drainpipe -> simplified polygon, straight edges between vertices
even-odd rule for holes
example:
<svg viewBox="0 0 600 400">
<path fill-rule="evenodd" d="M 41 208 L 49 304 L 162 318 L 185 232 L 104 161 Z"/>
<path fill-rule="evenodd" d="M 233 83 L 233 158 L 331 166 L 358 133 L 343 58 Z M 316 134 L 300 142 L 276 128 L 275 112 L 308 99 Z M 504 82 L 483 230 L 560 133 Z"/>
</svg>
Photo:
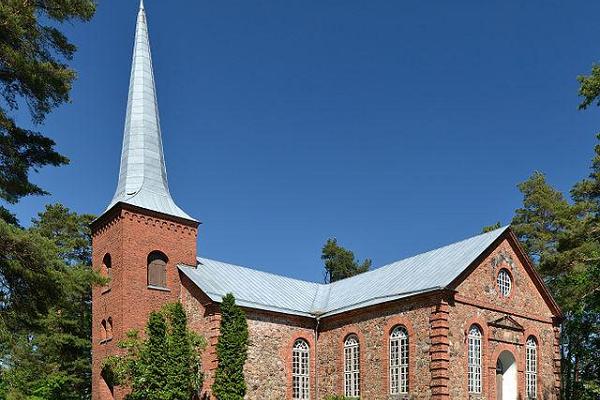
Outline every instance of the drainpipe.
<svg viewBox="0 0 600 400">
<path fill-rule="evenodd" d="M 315 353 L 315 400 L 318 400 L 319 387 L 318 364 L 318 336 L 319 338 L 318 332 L 320 320 L 320 314 L 316 314 L 316 324 L 314 330 Z"/>
</svg>

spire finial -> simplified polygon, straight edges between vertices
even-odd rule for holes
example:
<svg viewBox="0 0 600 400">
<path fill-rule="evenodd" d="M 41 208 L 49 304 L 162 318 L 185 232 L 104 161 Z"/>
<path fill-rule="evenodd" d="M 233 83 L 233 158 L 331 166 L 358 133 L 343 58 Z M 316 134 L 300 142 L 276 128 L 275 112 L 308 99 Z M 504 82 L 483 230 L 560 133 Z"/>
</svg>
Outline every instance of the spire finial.
<svg viewBox="0 0 600 400">
<path fill-rule="evenodd" d="M 164 158 L 157 100 L 146 17 L 144 10 L 143 0 L 141 0 L 137 20 L 126 115 L 118 185 L 114 196 L 108 209 L 118 203 L 126 203 L 165 214 L 190 220 L 194 220 L 177 206 L 170 195 Z"/>
</svg>

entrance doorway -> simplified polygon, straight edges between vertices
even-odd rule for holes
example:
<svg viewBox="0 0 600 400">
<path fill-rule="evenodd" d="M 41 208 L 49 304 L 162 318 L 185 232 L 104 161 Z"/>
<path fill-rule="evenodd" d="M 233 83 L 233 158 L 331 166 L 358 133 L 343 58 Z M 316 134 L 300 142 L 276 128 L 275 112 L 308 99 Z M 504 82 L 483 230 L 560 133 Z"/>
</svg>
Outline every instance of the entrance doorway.
<svg viewBox="0 0 600 400">
<path fill-rule="evenodd" d="M 505 350 L 498 357 L 496 365 L 496 396 L 497 400 L 517 400 L 517 368 L 514 356 L 511 352 Z"/>
</svg>

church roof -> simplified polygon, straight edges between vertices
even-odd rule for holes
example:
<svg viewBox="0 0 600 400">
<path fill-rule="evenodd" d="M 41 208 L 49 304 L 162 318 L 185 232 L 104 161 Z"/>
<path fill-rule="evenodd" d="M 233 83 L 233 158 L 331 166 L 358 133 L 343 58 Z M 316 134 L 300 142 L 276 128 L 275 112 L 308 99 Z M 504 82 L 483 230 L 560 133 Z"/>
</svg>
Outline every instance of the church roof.
<svg viewBox="0 0 600 400">
<path fill-rule="evenodd" d="M 328 284 L 315 283 L 286 277 L 209 259 L 199 257 L 197 267 L 179 265 L 179 269 L 207 295 L 214 301 L 219 302 L 228 293 L 233 293 L 238 304 L 246 307 L 311 317 L 332 315 L 342 312 L 399 299 L 404 297 L 446 288 L 464 271 L 497 239 L 509 228 L 504 227 L 471 238 L 392 263 L 359 275 Z"/>
<path fill-rule="evenodd" d="M 136 24 L 135 40 L 132 63 L 119 176 L 117 188 L 113 198 L 107 210 L 120 202 L 129 204 L 165 214 L 196 221 L 175 204 L 169 192 L 162 142 L 159 114 L 145 10 L 141 1 Z"/>
</svg>

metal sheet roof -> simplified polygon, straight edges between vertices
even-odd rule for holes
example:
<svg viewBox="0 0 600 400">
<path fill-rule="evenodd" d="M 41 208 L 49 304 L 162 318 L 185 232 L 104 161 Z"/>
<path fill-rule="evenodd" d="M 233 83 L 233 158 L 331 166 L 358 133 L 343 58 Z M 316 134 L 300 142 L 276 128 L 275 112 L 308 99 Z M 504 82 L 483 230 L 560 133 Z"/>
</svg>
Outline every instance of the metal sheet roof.
<svg viewBox="0 0 600 400">
<path fill-rule="evenodd" d="M 381 303 L 424 292 L 445 288 L 457 277 L 509 227 L 504 227 L 499 229 L 424 253 L 395 262 L 359 275 L 329 284 L 323 284 L 299 280 L 199 257 L 197 267 L 179 266 L 180 270 L 214 301 L 219 302 L 226 293 L 233 293 L 238 304 L 246 307 L 306 316 L 325 316 Z"/>
<path fill-rule="evenodd" d="M 125 124 L 119 176 L 116 192 L 107 210 L 121 202 L 170 215 L 195 221 L 174 203 L 169 191 L 163 149 L 157 98 L 152 63 L 146 16 L 142 1 L 137 18 L 136 29 Z"/>
</svg>

